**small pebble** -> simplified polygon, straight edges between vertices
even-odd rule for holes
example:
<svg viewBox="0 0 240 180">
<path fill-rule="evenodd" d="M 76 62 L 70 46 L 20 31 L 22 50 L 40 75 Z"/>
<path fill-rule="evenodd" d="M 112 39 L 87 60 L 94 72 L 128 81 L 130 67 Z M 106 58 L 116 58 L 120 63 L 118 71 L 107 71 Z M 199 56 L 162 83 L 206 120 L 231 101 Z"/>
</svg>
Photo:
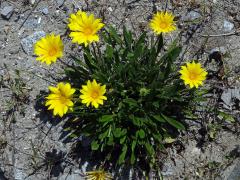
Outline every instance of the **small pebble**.
<svg viewBox="0 0 240 180">
<path fill-rule="evenodd" d="M 42 9 L 41 12 L 45 15 L 49 14 L 48 8 L 46 7 Z"/>
<path fill-rule="evenodd" d="M 233 30 L 234 26 L 234 24 L 227 20 L 224 20 L 223 25 L 223 29 L 225 32 L 229 32 Z"/>
<path fill-rule="evenodd" d="M 107 7 L 108 11 L 112 12 L 113 11 L 112 7 L 108 7 L 108 9 Z"/>
<path fill-rule="evenodd" d="M 182 20 L 185 21 L 191 21 L 201 18 L 201 14 L 195 11 L 191 11 L 187 13 L 187 15 L 182 17 Z"/>
</svg>

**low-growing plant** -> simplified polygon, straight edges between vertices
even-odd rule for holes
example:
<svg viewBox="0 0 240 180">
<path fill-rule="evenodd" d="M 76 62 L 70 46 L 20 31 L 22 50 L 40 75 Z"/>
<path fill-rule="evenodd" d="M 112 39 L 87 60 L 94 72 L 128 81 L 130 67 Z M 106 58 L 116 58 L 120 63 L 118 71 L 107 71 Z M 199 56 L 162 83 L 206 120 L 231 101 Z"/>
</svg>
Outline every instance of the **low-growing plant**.
<svg viewBox="0 0 240 180">
<path fill-rule="evenodd" d="M 119 165 L 136 165 L 141 163 L 147 165 L 142 169 L 147 169 L 155 163 L 156 152 L 164 148 L 164 143 L 165 139 L 177 136 L 179 130 L 185 130 L 185 124 L 183 120 L 185 110 L 192 106 L 196 94 L 195 92 L 198 87 L 205 79 L 207 74 L 200 64 L 194 61 L 188 63 L 180 69 L 175 63 L 181 52 L 181 47 L 176 40 L 166 47 L 164 42 L 163 33 L 169 32 L 176 29 L 174 17 L 171 13 L 159 12 L 155 15 L 149 25 L 157 35 L 156 40 L 151 40 L 145 31 L 138 37 L 133 33 L 124 27 L 121 35 L 111 26 L 104 28 L 100 35 L 103 41 L 101 46 L 94 42 L 99 40 L 99 36 L 95 33 L 104 26 L 100 19 L 94 19 L 93 15 L 88 16 L 85 12 L 80 11 L 76 14 L 71 15 L 69 26 L 71 31 L 70 35 L 76 43 L 82 44 L 83 58 L 72 56 L 73 63 L 65 68 L 66 79 L 66 83 L 60 82 L 57 87 L 49 86 L 51 93 L 47 98 L 46 104 L 50 110 L 54 109 L 52 114 L 62 116 L 67 113 L 72 117 L 68 119 L 66 131 L 69 131 L 69 138 L 76 139 L 82 135 L 88 136 L 91 141 L 91 151 L 103 154 L 104 160 Z M 40 61 L 50 64 L 62 55 L 62 46 L 58 36 L 51 35 L 46 37 L 52 41 L 43 53 L 41 42 L 44 44 L 47 40 L 41 40 L 36 45 L 36 52 Z M 52 42 L 55 42 L 57 48 L 54 48 Z M 51 51 L 46 55 L 43 54 L 47 51 Z"/>
</svg>

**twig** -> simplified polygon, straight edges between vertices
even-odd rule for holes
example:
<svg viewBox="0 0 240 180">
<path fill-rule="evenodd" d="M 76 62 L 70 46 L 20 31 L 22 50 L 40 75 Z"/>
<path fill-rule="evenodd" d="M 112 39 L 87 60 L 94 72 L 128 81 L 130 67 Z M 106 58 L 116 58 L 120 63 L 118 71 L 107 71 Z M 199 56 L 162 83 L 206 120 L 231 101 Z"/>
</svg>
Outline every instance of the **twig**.
<svg viewBox="0 0 240 180">
<path fill-rule="evenodd" d="M 36 8 L 41 1 L 42 0 L 39 0 L 33 7 L 32 9 L 25 19 L 20 26 L 19 29 L 20 30 L 29 17 Z"/>
<path fill-rule="evenodd" d="M 236 35 L 240 33 L 240 30 L 232 32 L 223 34 L 216 34 L 210 35 L 204 34 L 200 36 L 204 37 L 216 37 L 227 36 Z"/>
</svg>

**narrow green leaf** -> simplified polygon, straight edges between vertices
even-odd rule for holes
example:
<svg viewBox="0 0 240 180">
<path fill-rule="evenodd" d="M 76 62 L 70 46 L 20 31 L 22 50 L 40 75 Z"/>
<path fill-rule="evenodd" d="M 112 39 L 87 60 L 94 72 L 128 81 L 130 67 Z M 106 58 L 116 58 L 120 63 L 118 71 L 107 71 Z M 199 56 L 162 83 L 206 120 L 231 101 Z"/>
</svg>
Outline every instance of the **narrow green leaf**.
<svg viewBox="0 0 240 180">
<path fill-rule="evenodd" d="M 232 115 L 226 113 L 222 111 L 219 111 L 218 113 L 218 117 L 228 122 L 229 123 L 234 123 L 235 121 L 235 120 Z"/>
<path fill-rule="evenodd" d="M 149 142 L 145 142 L 145 144 L 144 144 L 146 148 L 148 153 L 151 155 L 153 155 L 155 153 L 153 148 L 151 144 Z"/>
<path fill-rule="evenodd" d="M 107 45 L 106 49 L 105 53 L 106 51 L 105 55 L 106 53 L 106 57 L 110 59 L 113 58 L 114 52 L 114 50 L 112 46 Z"/>
<path fill-rule="evenodd" d="M 135 117 L 134 115 L 130 115 L 129 117 L 132 121 L 134 125 L 139 127 L 142 126 L 144 119 L 144 118 Z"/>
<path fill-rule="evenodd" d="M 116 29 L 111 26 L 108 28 L 109 34 L 110 32 L 111 37 L 113 37 L 115 41 L 119 44 L 122 44 L 122 41 L 120 37 L 117 33 Z"/>
<path fill-rule="evenodd" d="M 110 136 L 108 140 L 107 145 L 112 146 L 114 144 L 113 141 L 113 137 L 111 133 Z"/>
<path fill-rule="evenodd" d="M 185 128 L 183 124 L 172 118 L 166 116 L 162 114 L 160 115 L 170 124 L 176 128 L 181 130 L 185 130 Z"/>
<path fill-rule="evenodd" d="M 166 122 L 162 116 L 158 115 L 153 115 L 153 118 L 158 121 L 164 123 L 162 122 Z"/>
<path fill-rule="evenodd" d="M 135 44 L 135 48 L 138 48 L 144 44 L 146 36 L 146 32 L 145 32 L 143 33 L 142 33 L 138 40 Z"/>
<path fill-rule="evenodd" d="M 157 133 L 153 133 L 153 137 L 156 138 L 154 139 L 161 143 L 162 141 L 162 136 L 161 135 Z"/>
<path fill-rule="evenodd" d="M 129 106 L 134 107 L 138 107 L 138 103 L 135 99 L 129 98 L 125 99 L 123 99 L 123 102 L 128 104 Z"/>
<path fill-rule="evenodd" d="M 104 115 L 98 120 L 101 122 L 108 122 L 113 121 L 113 115 Z"/>
<path fill-rule="evenodd" d="M 126 144 L 125 144 L 123 148 L 122 147 L 122 152 L 119 157 L 118 162 L 118 164 L 122 164 L 125 160 L 125 158 L 127 151 L 128 148 Z"/>
<path fill-rule="evenodd" d="M 136 159 L 135 155 L 135 151 L 136 143 L 138 143 L 134 140 L 131 145 L 131 152 L 130 163 L 133 164 L 135 163 Z"/>
<path fill-rule="evenodd" d="M 123 34 L 125 43 L 128 49 L 131 49 L 132 39 L 132 34 L 129 30 L 128 32 L 125 26 L 123 28 Z"/>
<path fill-rule="evenodd" d="M 163 46 L 163 37 L 162 32 L 158 37 L 157 50 L 157 55 L 158 55 Z"/>
</svg>

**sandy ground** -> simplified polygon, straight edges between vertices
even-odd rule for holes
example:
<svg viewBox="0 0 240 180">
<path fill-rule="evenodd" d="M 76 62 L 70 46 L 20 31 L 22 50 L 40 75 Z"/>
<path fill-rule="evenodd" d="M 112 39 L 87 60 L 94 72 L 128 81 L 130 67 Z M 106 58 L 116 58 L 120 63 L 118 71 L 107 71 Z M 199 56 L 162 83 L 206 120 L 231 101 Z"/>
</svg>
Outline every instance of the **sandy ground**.
<svg viewBox="0 0 240 180">
<path fill-rule="evenodd" d="M 147 23 L 154 11 L 166 9 L 174 13 L 177 18 L 178 30 L 165 38 L 171 40 L 178 36 L 183 47 L 184 51 L 180 60 L 198 59 L 204 64 L 213 51 L 219 51 L 223 72 L 217 72 L 216 76 L 208 80 L 207 85 L 217 87 L 210 97 L 218 101 L 213 104 L 234 116 L 236 123 L 224 123 L 219 128 L 211 115 L 204 116 L 200 127 L 199 123 L 188 122 L 192 125 L 188 132 L 184 132 L 161 159 L 162 167 L 161 171 L 164 179 L 223 179 L 234 180 L 240 179 L 240 168 L 239 106 L 230 107 L 221 100 L 221 96 L 228 88 L 240 88 L 240 63 L 239 59 L 240 51 L 240 0 L 234 0 L 188 0 L 184 1 L 176 0 L 167 2 L 162 0 L 98 0 L 87 1 L 81 0 L 43 0 L 32 4 L 27 0 L 1 0 L 0 8 L 1 13 L 6 6 L 13 7 L 12 15 L 8 18 L 1 16 L 0 21 L 0 125 L 0 179 L 33 180 L 57 179 L 80 180 L 86 169 L 91 170 L 91 162 L 82 162 L 70 156 L 71 143 L 65 143 L 62 137 L 62 122 L 58 119 L 50 119 L 48 113 L 41 111 L 36 104 L 41 96 L 41 91 L 47 91 L 48 85 L 55 83 L 55 78 L 62 76 L 62 66 L 60 62 L 50 67 L 37 62 L 31 51 L 32 41 L 23 44 L 25 38 L 32 40 L 36 34 L 55 32 L 61 35 L 64 41 L 66 51 L 77 48 L 71 41 L 67 35 L 67 24 L 69 15 L 79 9 L 92 12 L 98 17 L 102 17 L 106 24 L 114 24 L 120 32 L 123 24 L 138 34 L 144 30 L 149 30 Z M 215 71 L 218 62 L 205 63 L 208 69 Z M 139 179 L 135 176 L 124 175 L 118 179 Z M 212 140 L 208 136 L 212 131 L 217 132 Z M 66 57 L 64 61 L 70 61 Z"/>
</svg>

